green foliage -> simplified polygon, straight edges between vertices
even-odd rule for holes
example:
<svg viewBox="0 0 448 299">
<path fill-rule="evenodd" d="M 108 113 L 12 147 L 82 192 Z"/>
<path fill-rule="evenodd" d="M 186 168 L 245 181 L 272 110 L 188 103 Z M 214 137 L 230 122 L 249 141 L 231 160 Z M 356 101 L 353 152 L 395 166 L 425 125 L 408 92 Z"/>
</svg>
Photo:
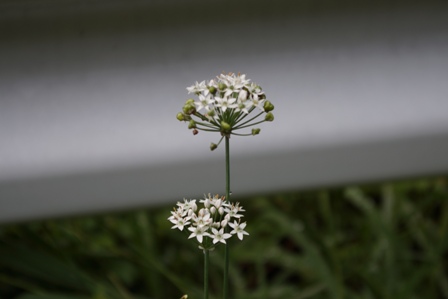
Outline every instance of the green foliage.
<svg viewBox="0 0 448 299">
<path fill-rule="evenodd" d="M 231 241 L 230 285 L 232 298 L 293 298 L 297 299 L 344 298 L 389 299 L 448 298 L 448 181 L 444 178 L 370 186 L 299 192 L 240 199 L 246 210 L 247 231 L 251 234 L 241 242 Z M 108 299 L 179 298 L 185 293 L 191 298 L 201 298 L 203 253 L 184 235 L 171 230 L 171 224 L 167 220 L 174 201 L 169 206 L 124 213 L 0 226 L 0 298 L 25 299 Z M 219 298 L 224 261 L 221 248 L 211 252 L 210 289 L 213 298 Z"/>
</svg>

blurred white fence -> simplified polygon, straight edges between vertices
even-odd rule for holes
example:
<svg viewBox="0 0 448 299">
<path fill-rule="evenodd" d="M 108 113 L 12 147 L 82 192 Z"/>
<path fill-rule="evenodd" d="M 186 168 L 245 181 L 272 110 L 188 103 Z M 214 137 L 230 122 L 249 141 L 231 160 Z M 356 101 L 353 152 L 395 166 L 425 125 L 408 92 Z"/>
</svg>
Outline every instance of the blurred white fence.
<svg viewBox="0 0 448 299">
<path fill-rule="evenodd" d="M 224 148 L 210 152 L 209 144 L 218 140 L 219 136 L 204 133 L 194 136 L 174 117 L 188 97 L 186 87 L 198 80 L 210 79 L 222 72 L 241 72 L 262 86 L 275 107 L 275 121 L 264 126 L 259 137 L 231 138 L 232 189 L 234 196 L 269 193 L 304 188 L 437 174 L 448 171 L 448 6 L 443 2 L 393 2 L 360 5 L 356 2 L 270 1 L 224 2 L 186 1 L 91 1 L 22 0 L 0 2 L 0 223 L 153 205 L 224 191 Z"/>
</svg>

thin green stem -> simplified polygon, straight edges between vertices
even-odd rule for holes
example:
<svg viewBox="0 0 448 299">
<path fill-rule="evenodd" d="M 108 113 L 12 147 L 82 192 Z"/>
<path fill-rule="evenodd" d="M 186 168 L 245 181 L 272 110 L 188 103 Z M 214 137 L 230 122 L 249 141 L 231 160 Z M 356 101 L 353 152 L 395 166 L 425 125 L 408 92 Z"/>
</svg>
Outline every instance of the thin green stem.
<svg viewBox="0 0 448 299">
<path fill-rule="evenodd" d="M 209 272 L 209 251 L 208 249 L 204 249 L 204 299 L 208 299 L 209 295 Z"/>
<path fill-rule="evenodd" d="M 232 132 L 232 135 L 241 136 L 252 136 L 253 134 L 252 133 L 248 133 L 244 134 L 236 133 Z"/>
<path fill-rule="evenodd" d="M 219 132 L 219 130 L 217 129 L 207 129 L 199 127 L 195 127 L 199 130 L 211 132 Z"/>
<path fill-rule="evenodd" d="M 220 127 L 212 124 L 206 123 L 205 123 L 197 121 L 194 122 L 198 125 L 200 125 L 211 128 L 218 128 Z"/>
<path fill-rule="evenodd" d="M 195 116 L 199 118 L 203 121 L 206 121 L 211 123 L 211 125 L 218 127 L 219 127 L 219 125 L 213 118 L 209 118 L 198 112 L 194 113 Z"/>
<path fill-rule="evenodd" d="M 230 201 L 230 160 L 229 145 L 229 141 L 230 137 L 228 136 L 225 137 L 225 142 L 226 168 L 226 200 L 229 201 Z"/>
<path fill-rule="evenodd" d="M 247 114 L 245 113 L 241 113 L 237 119 L 236 118 L 235 123 L 237 123 L 241 121 L 249 115 L 255 108 L 253 105 L 250 109 L 249 107 L 249 110 Z"/>
<path fill-rule="evenodd" d="M 225 137 L 225 146 L 226 168 L 226 200 L 230 202 L 230 162 L 229 141 L 230 136 L 226 136 L 228 137 Z M 225 245 L 225 259 L 224 272 L 223 293 L 223 299 L 228 299 L 228 281 L 229 259 L 229 246 L 227 242 Z M 227 231 L 227 226 L 226 229 Z"/>
<path fill-rule="evenodd" d="M 216 145 L 219 146 L 222 141 L 224 137 L 225 136 L 222 136 L 219 141 Z"/>
<path fill-rule="evenodd" d="M 262 120 L 260 121 L 246 125 L 243 126 L 243 125 L 238 126 L 234 128 L 235 130 L 244 128 L 252 126 L 265 122 L 267 120 Z"/>
<path fill-rule="evenodd" d="M 219 124 L 212 118 L 208 118 L 197 113 L 197 114 L 194 115 L 199 118 L 200 118 L 201 121 L 206 122 L 202 124 L 204 125 L 207 125 L 211 127 L 219 127 Z M 197 123 L 199 123 L 199 121 L 197 120 L 193 120 Z"/>
<path fill-rule="evenodd" d="M 236 129 L 240 128 L 247 124 L 253 120 L 254 120 L 258 117 L 264 113 L 266 112 L 263 111 L 261 112 L 255 116 L 248 120 L 242 123 L 235 127 L 233 128 Z"/>
</svg>

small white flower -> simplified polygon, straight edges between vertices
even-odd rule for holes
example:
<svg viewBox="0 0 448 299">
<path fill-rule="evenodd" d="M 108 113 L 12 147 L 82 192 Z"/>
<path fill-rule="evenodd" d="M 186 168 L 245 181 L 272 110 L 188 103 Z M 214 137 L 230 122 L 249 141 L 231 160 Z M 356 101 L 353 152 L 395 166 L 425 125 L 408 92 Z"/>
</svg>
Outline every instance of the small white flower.
<svg viewBox="0 0 448 299">
<path fill-rule="evenodd" d="M 179 208 L 177 210 L 173 211 L 171 211 L 171 215 L 172 214 L 168 219 L 169 220 L 173 223 L 176 223 L 174 222 L 175 220 L 178 221 L 175 219 L 181 218 L 185 216 L 185 211 L 184 213 L 183 209 Z"/>
<path fill-rule="evenodd" d="M 219 81 L 227 85 L 227 86 L 231 85 L 233 81 L 231 76 L 229 75 L 227 75 L 223 73 L 218 76 L 218 81 Z"/>
<path fill-rule="evenodd" d="M 231 234 L 225 233 L 224 234 L 224 229 L 222 228 L 218 231 L 217 229 L 213 228 L 212 227 L 213 239 L 213 243 L 215 244 L 218 242 L 224 243 L 225 245 L 226 241 L 225 240 L 231 237 Z"/>
<path fill-rule="evenodd" d="M 212 199 L 212 205 L 214 205 L 218 210 L 221 207 L 222 203 L 222 199 L 220 198 L 215 197 L 215 198 Z"/>
<path fill-rule="evenodd" d="M 197 209 L 196 200 L 194 199 L 190 200 L 184 199 L 184 203 L 182 203 L 178 202 L 177 205 L 187 213 L 190 208 L 194 213 Z"/>
<path fill-rule="evenodd" d="M 209 199 L 210 195 L 209 193 L 209 197 L 205 196 L 204 195 L 204 199 L 202 199 L 198 202 L 205 204 L 204 205 L 205 208 L 209 208 L 211 203 L 210 198 Z"/>
<path fill-rule="evenodd" d="M 196 81 L 197 82 L 193 85 L 187 88 L 188 93 L 194 93 L 198 94 L 206 90 L 207 90 L 207 88 L 205 84 L 205 81 L 203 81 L 199 83 Z"/>
<path fill-rule="evenodd" d="M 237 95 L 240 91 L 241 90 L 234 87 L 236 86 L 230 85 L 225 91 L 224 96 L 227 97 L 232 96 L 235 92 Z"/>
<path fill-rule="evenodd" d="M 180 218 L 174 223 L 175 225 L 171 228 L 173 229 L 177 228 L 181 231 L 183 231 L 184 227 L 185 226 L 191 223 L 187 220 L 189 219 Z"/>
<path fill-rule="evenodd" d="M 234 76 L 233 81 L 233 86 L 234 84 L 235 88 L 240 89 L 242 88 L 250 82 L 250 80 L 245 78 L 246 76 L 245 74 L 241 74 L 243 75 Z"/>
<path fill-rule="evenodd" d="M 250 101 L 246 100 L 242 101 L 238 101 L 237 106 L 235 110 L 237 112 L 242 111 L 243 113 L 248 114 L 249 112 L 248 108 L 249 110 L 252 106 L 254 104 Z"/>
<path fill-rule="evenodd" d="M 229 233 L 233 234 L 237 234 L 238 238 L 241 240 L 243 240 L 243 235 L 248 235 L 250 234 L 243 230 L 246 226 L 246 222 L 242 223 L 237 223 L 239 222 L 235 221 L 232 223 L 228 223 L 229 226 L 233 228 L 233 230 Z"/>
<path fill-rule="evenodd" d="M 206 89 L 203 91 L 206 96 L 210 94 L 210 92 L 209 88 L 212 87 L 216 89 L 217 89 L 217 85 L 215 81 L 213 80 L 214 79 L 210 80 L 206 86 Z"/>
<path fill-rule="evenodd" d="M 252 94 L 260 95 L 264 94 L 264 93 L 258 85 L 252 82 L 250 84 L 246 85 L 246 87 L 251 95 Z"/>
<path fill-rule="evenodd" d="M 210 218 L 210 214 L 208 213 L 207 213 L 202 216 L 198 216 L 192 220 L 196 221 L 195 222 L 195 225 L 199 227 L 206 227 L 213 223 L 213 219 Z"/>
<path fill-rule="evenodd" d="M 251 97 L 251 99 L 253 106 L 254 106 L 262 110 L 263 112 L 264 110 L 264 106 L 263 108 L 264 100 L 265 99 L 260 99 L 258 95 L 257 94 L 253 94 Z"/>
<path fill-rule="evenodd" d="M 182 217 L 184 216 L 182 212 L 180 211 L 181 209 L 180 208 L 176 211 L 172 211 L 171 213 L 173 214 L 167 219 L 174 224 L 176 224 L 171 228 L 173 229 L 177 228 L 182 231 L 184 227 L 185 226 L 189 224 L 190 217 Z"/>
<path fill-rule="evenodd" d="M 176 224 L 178 220 L 177 221 L 178 217 L 177 219 L 176 217 L 174 214 L 167 219 L 174 224 Z"/>
<path fill-rule="evenodd" d="M 229 207 L 225 210 L 228 214 L 226 214 L 230 216 L 228 217 L 239 218 L 243 217 L 243 215 L 238 213 L 246 211 L 240 206 L 239 207 L 239 203 L 236 204 Z"/>
<path fill-rule="evenodd" d="M 208 111 L 210 110 L 210 106 L 208 106 L 214 102 L 211 98 L 211 96 L 213 95 L 209 94 L 205 96 L 204 97 L 201 93 L 199 96 L 199 101 L 198 101 L 194 103 L 197 107 L 197 111 L 204 109 Z"/>
<path fill-rule="evenodd" d="M 235 103 L 236 99 L 234 98 L 229 98 L 225 96 L 226 97 L 221 98 L 219 97 L 215 97 L 215 98 L 217 102 L 216 107 L 217 107 L 221 108 L 222 112 L 224 112 L 228 109 L 232 109 L 237 107 L 237 105 Z"/>
<path fill-rule="evenodd" d="M 207 233 L 205 228 L 201 227 L 189 227 L 188 230 L 190 230 L 192 232 L 188 238 L 189 239 L 195 237 L 199 243 L 202 243 L 203 241 L 203 237 L 208 236 L 209 236 L 209 233 Z"/>
</svg>

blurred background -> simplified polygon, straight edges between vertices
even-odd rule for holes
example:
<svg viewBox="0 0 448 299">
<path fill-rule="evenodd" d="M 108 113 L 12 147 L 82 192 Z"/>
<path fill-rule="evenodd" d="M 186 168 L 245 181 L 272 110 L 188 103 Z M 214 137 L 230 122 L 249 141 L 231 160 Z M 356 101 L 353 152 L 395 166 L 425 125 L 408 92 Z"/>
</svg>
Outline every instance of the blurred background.
<svg viewBox="0 0 448 299">
<path fill-rule="evenodd" d="M 448 3 L 444 1 L 281 1 L 72 0 L 0 0 L 0 292 L 0 298 L 130 298 L 201 297 L 201 253 L 180 234 L 170 230 L 169 211 L 181 198 L 199 198 L 205 193 L 225 193 L 224 148 L 209 152 L 209 142 L 218 142 L 219 136 L 201 133 L 195 137 L 175 116 L 189 96 L 186 87 L 224 72 L 241 72 L 263 87 L 268 99 L 275 105 L 275 122 L 262 126 L 260 136 L 231 139 L 232 196 L 246 207 L 250 238 L 234 246 L 232 265 L 232 294 L 237 298 L 448 298 L 446 233 L 448 220 L 446 173 L 448 169 Z M 220 294 L 221 254 L 213 255 L 212 294 Z"/>
</svg>

